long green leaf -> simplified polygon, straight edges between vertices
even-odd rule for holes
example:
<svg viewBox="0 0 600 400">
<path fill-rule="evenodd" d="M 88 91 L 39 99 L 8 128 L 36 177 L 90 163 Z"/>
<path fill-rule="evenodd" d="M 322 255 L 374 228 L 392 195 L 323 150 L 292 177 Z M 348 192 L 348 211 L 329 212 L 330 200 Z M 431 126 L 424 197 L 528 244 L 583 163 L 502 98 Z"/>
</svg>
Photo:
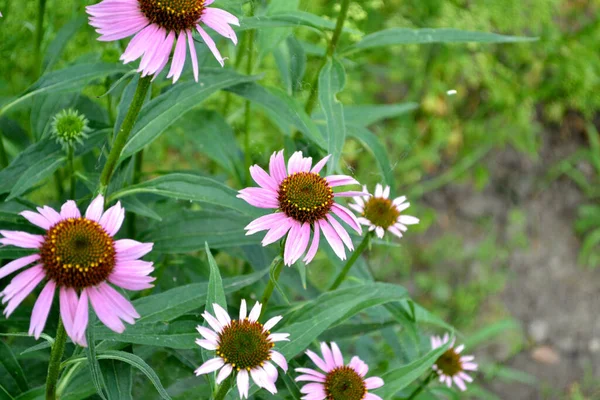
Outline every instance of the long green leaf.
<svg viewBox="0 0 600 400">
<path fill-rule="evenodd" d="M 65 161 L 65 157 L 61 157 L 57 155 L 51 155 L 46 158 L 41 160 L 30 166 L 17 181 L 11 191 L 6 201 L 9 201 L 21 195 L 38 183 L 52 175 Z"/>
<path fill-rule="evenodd" d="M 22 368 L 9 346 L 2 340 L 0 340 L 0 362 L 16 382 L 18 387 L 21 392 L 25 392 L 30 389 L 25 375 Z"/>
<path fill-rule="evenodd" d="M 235 31 L 241 31 L 253 29 L 292 27 L 308 27 L 320 30 L 331 30 L 335 29 L 335 22 L 329 19 L 324 18 L 308 12 L 300 11 L 288 11 L 286 12 L 281 12 L 270 15 L 264 15 L 245 18 L 241 20 L 239 27 L 235 27 Z M 360 33 L 356 29 L 344 28 L 344 32 L 355 33 Z"/>
<path fill-rule="evenodd" d="M 332 158 L 328 165 L 328 173 L 331 174 L 337 166 L 340 161 L 342 151 L 346 136 L 346 127 L 344 117 L 344 110 L 343 106 L 337 99 L 337 94 L 344 88 L 346 77 L 344 67 L 336 58 L 329 59 L 321 71 L 319 77 L 319 98 L 322 110 L 325 120 L 325 130 L 327 134 L 327 140 L 328 144 L 327 149 Z"/>
<path fill-rule="evenodd" d="M 123 400 L 132 400 L 132 366 L 123 362 L 119 362 L 115 360 L 101 360 L 100 366 L 106 381 L 106 387 L 109 398 Z"/>
<path fill-rule="evenodd" d="M 88 324 L 86 332 L 86 337 L 88 346 L 85 348 L 86 358 L 88 363 L 90 375 L 97 393 L 102 399 L 107 400 L 105 393 L 106 386 L 98 360 L 95 345 L 95 333 L 93 324 Z"/>
<path fill-rule="evenodd" d="M 242 228 L 251 221 L 249 217 L 234 211 L 189 211 L 185 210 L 169 219 L 162 222 L 144 234 L 144 238 L 154 243 L 153 251 L 161 253 L 177 254 L 203 250 L 205 242 L 210 242 L 211 247 L 217 249 L 260 244 L 261 235 L 246 235 Z"/>
<path fill-rule="evenodd" d="M 204 69 L 198 83 L 194 82 L 180 83 L 151 101 L 143 107 L 130 135 L 129 139 L 121 155 L 122 159 L 132 155 L 152 142 L 163 132 L 185 114 L 218 90 L 245 82 L 249 82 L 257 79 L 257 77 L 240 75 L 228 70 L 218 70 Z"/>
<path fill-rule="evenodd" d="M 528 42 L 538 40 L 534 37 L 529 37 L 509 36 L 486 32 L 468 31 L 450 28 L 432 29 L 429 28 L 423 29 L 395 28 L 392 28 L 367 35 L 362 40 L 343 51 L 344 54 L 380 47 L 403 44 L 455 43 L 465 43 L 469 42 L 486 43 L 499 43 Z"/>
<path fill-rule="evenodd" d="M 36 163 L 40 160 L 45 159 L 52 155 L 58 155 L 60 151 L 60 146 L 53 141 L 48 140 L 43 140 L 30 146 L 19 154 L 10 164 L 8 167 L 0 171 L 0 194 L 10 192 L 15 184 L 15 178 L 24 176 L 24 173 Z"/>
<path fill-rule="evenodd" d="M 385 385 L 379 389 L 378 389 L 373 392 L 385 400 L 390 399 L 397 393 L 408 386 L 426 372 L 430 370 L 431 367 L 440 356 L 446 351 L 450 344 L 450 341 L 443 346 L 431 351 L 424 356 L 408 364 L 388 372 L 381 377 L 384 381 Z"/>
<path fill-rule="evenodd" d="M 324 149 L 328 147 L 318 128 L 300 105 L 296 103 L 295 99 L 279 89 L 273 88 L 268 89 L 256 83 L 247 83 L 228 88 L 226 90 L 245 98 L 262 107 L 268 116 L 284 133 L 290 135 L 292 126 L 298 130 L 317 145 Z"/>
<path fill-rule="evenodd" d="M 365 148 L 371 152 L 380 170 L 382 176 L 385 183 L 393 189 L 395 180 L 392 167 L 387 154 L 386 147 L 378 137 L 366 128 L 355 126 L 348 126 L 348 135 L 357 139 Z"/>
<path fill-rule="evenodd" d="M 14 398 L 1 384 L 0 387 L 0 400 L 14 400 Z"/>
<path fill-rule="evenodd" d="M 79 90 L 88 83 L 96 79 L 103 78 L 110 75 L 127 72 L 131 68 L 121 64 L 92 63 L 88 64 L 78 64 L 61 70 L 50 72 L 44 75 L 22 95 L 18 98 L 0 109 L 0 116 L 10 109 L 22 103 L 26 100 L 34 96 L 55 92 L 64 92 L 74 90 Z"/>
<path fill-rule="evenodd" d="M 199 335 L 194 328 L 198 325 L 198 321 L 188 321 L 160 322 L 137 323 L 129 327 L 121 334 L 109 330 L 99 326 L 97 336 L 99 339 L 123 343 L 127 343 L 165 348 L 178 349 L 197 349 L 198 347 L 195 342 Z M 193 308 L 203 307 L 205 298 L 198 307 Z"/>
<path fill-rule="evenodd" d="M 382 120 L 397 117 L 408 113 L 415 110 L 419 107 L 418 103 L 409 102 L 407 103 L 376 105 L 368 105 L 346 106 L 344 108 L 344 112 L 346 123 L 350 125 L 354 125 L 362 127 L 367 127 Z"/>
<path fill-rule="evenodd" d="M 48 47 L 43 62 L 43 69 L 46 71 L 50 70 L 59 59 L 64 49 L 69 41 L 87 20 L 84 16 L 81 15 L 64 24 L 57 33 L 55 37 Z"/>
<path fill-rule="evenodd" d="M 326 293 L 309 302 L 290 316 L 285 318 L 286 326 L 280 331 L 290 333 L 291 341 L 282 346 L 280 350 L 288 359 L 294 357 L 305 349 L 324 332 L 330 327 L 340 323 L 370 307 L 404 299 L 407 295 L 406 290 L 400 286 L 383 283 L 370 283 L 362 285 L 346 288 Z"/>
</svg>

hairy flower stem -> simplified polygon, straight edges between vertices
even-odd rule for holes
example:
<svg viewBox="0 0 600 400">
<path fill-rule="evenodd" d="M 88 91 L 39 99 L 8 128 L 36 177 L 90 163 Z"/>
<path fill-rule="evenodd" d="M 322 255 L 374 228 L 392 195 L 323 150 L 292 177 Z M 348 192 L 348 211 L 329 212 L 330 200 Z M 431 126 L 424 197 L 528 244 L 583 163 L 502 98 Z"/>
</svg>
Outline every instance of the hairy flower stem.
<svg viewBox="0 0 600 400">
<path fill-rule="evenodd" d="M 110 181 L 127 140 L 142 107 L 145 98 L 151 84 L 152 75 L 150 75 L 139 79 L 135 94 L 131 103 L 129 109 L 120 129 L 115 138 L 106 163 L 102 171 L 100 179 L 99 193 L 105 195 Z"/>
<path fill-rule="evenodd" d="M 135 185 L 140 182 L 142 171 L 143 162 L 144 156 L 144 150 L 142 149 L 135 155 L 134 162 L 134 169 L 133 176 L 132 185 Z M 129 233 L 131 237 L 136 237 L 136 214 L 132 213 L 128 220 L 128 225 Z"/>
<path fill-rule="evenodd" d="M 318 86 L 320 73 L 326 64 L 328 59 L 334 55 L 338 42 L 342 32 L 347 15 L 350 3 L 350 0 L 342 0 L 340 12 L 338 16 L 336 26 L 332 37 L 327 49 L 326 55 L 321 62 L 316 74 L 310 87 L 311 91 L 305 107 L 306 113 L 310 116 L 316 103 L 318 92 Z"/>
<path fill-rule="evenodd" d="M 219 386 L 217 391 L 214 395 L 214 400 L 224 400 L 227 394 L 231 388 L 233 382 L 232 375 L 229 376 L 229 377 L 222 382 Z"/>
<path fill-rule="evenodd" d="M 70 197 L 68 197 L 72 200 L 75 200 L 75 182 L 74 157 L 74 150 L 73 145 L 69 144 L 67 152 L 68 152 L 68 170 L 70 182 Z"/>
<path fill-rule="evenodd" d="M 427 378 L 422 382 L 420 384 L 410 395 L 406 400 L 412 400 L 416 398 L 428 385 L 434 378 L 437 374 L 433 371 L 431 371 Z"/>
<path fill-rule="evenodd" d="M 59 318 L 58 326 L 54 343 L 52 346 L 46 384 L 46 400 L 56 400 L 56 393 L 57 383 L 60 371 L 61 362 L 65 347 L 67 335 L 61 319 Z"/>
<path fill-rule="evenodd" d="M 349 258 L 341 272 L 339 274 L 334 282 L 328 290 L 328 291 L 332 291 L 338 288 L 342 284 L 351 268 L 356 261 L 368 246 L 370 242 L 373 232 L 368 232 L 364 237 L 362 241 L 353 253 L 351 257 Z"/>
<path fill-rule="evenodd" d="M 264 311 L 269 300 L 272 294 L 280 275 L 284 265 L 282 256 L 277 256 L 273 261 L 270 267 L 270 278 L 268 283 L 263 293 L 261 302 L 263 306 L 262 310 Z"/>
</svg>

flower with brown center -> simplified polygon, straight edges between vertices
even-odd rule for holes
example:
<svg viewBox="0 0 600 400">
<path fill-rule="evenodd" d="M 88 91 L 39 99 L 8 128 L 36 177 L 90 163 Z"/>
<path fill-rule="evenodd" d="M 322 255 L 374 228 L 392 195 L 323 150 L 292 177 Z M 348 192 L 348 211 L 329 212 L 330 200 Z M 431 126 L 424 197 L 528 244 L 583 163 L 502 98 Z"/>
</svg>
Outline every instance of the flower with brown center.
<svg viewBox="0 0 600 400">
<path fill-rule="evenodd" d="M 374 195 L 370 195 L 365 185 L 362 190 L 367 194 L 360 196 L 354 196 L 355 203 L 348 205 L 361 215 L 358 219 L 361 224 L 367 226 L 370 231 L 375 231 L 379 238 L 383 238 L 385 231 L 389 231 L 398 237 L 402 237 L 402 233 L 407 230 L 407 225 L 417 224 L 420 220 L 412 216 L 402 214 L 411 204 L 406 202 L 406 196 L 397 197 L 393 200 L 389 199 L 390 191 L 389 185 L 384 188 L 381 184 L 377 184 Z"/>
<path fill-rule="evenodd" d="M 232 320 L 227 312 L 217 304 L 212 304 L 216 318 L 205 310 L 203 316 L 212 329 L 201 326 L 197 327 L 198 332 L 204 337 L 195 341 L 198 345 L 208 350 L 215 350 L 217 357 L 207 361 L 195 371 L 197 376 L 215 371 L 220 369 L 216 381 L 218 385 L 229 376 L 235 370 L 237 374 L 237 386 L 241 398 L 248 397 L 250 376 L 259 387 L 264 388 L 273 394 L 277 392 L 275 384 L 278 376 L 277 370 L 271 361 L 280 366 L 283 370 L 287 372 L 287 362 L 282 354 L 272 349 L 277 341 L 288 341 L 289 334 L 283 333 L 271 333 L 270 330 L 283 318 L 279 316 L 271 318 L 264 325 L 257 321 L 263 306 L 257 302 L 248 315 L 246 303 L 243 299 L 238 320 Z"/>
<path fill-rule="evenodd" d="M 464 371 L 477 371 L 478 365 L 473 362 L 474 357 L 470 355 L 466 356 L 459 355 L 464 349 L 464 345 L 454 347 L 454 338 L 453 338 L 448 349 L 438 358 L 432 367 L 435 372 L 439 375 L 439 380 L 451 388 L 453 382 L 462 391 L 466 390 L 466 382 L 471 382 L 474 380 Z M 432 336 L 431 341 L 432 349 L 438 348 L 449 342 L 450 336 L 446 333 L 444 337 Z"/>
<path fill-rule="evenodd" d="M 324 373 L 308 368 L 295 368 L 301 375 L 294 380 L 312 382 L 301 388 L 301 393 L 305 394 L 305 398 L 320 400 L 382 400 L 379 396 L 368 392 L 384 385 L 383 379 L 377 377 L 364 378 L 368 371 L 368 366 L 355 355 L 348 365 L 344 365 L 343 357 L 339 348 L 333 341 L 330 348 L 326 343 L 321 343 L 322 358 L 308 349 L 306 353 L 309 357 Z"/>
</svg>

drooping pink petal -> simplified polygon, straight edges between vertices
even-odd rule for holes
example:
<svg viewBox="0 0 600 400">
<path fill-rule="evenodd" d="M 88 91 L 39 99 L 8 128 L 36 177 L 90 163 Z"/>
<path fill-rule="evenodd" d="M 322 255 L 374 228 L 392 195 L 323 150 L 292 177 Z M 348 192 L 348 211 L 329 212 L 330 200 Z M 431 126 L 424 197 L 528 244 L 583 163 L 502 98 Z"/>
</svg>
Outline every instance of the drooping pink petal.
<svg viewBox="0 0 600 400">
<path fill-rule="evenodd" d="M 362 234 L 362 230 L 358 221 L 355 215 L 349 210 L 347 208 L 336 203 L 332 207 L 332 211 L 341 219 L 357 232 L 357 233 Z"/>
<path fill-rule="evenodd" d="M 109 285 L 104 282 L 97 286 L 98 291 L 111 305 L 117 316 L 130 324 L 134 324 L 136 319 L 140 317 L 130 301 Z"/>
<path fill-rule="evenodd" d="M 213 329 L 216 332 L 220 333 L 223 329 L 223 325 L 214 317 L 209 313 L 206 310 L 202 315 L 203 317 Z"/>
<path fill-rule="evenodd" d="M 0 269 L 0 279 L 1 279 L 9 275 L 30 264 L 40 259 L 40 254 L 33 254 L 33 255 L 22 257 L 14 260 L 10 262 Z"/>
<path fill-rule="evenodd" d="M 34 235 L 26 232 L 16 231 L 8 231 L 0 230 L 0 235 L 4 236 L 4 238 L 0 239 L 0 243 L 6 245 L 12 245 L 17 247 L 26 248 L 32 248 L 36 249 L 40 247 L 44 240 L 44 237 L 40 235 Z"/>
<path fill-rule="evenodd" d="M 233 370 L 233 367 L 229 364 L 225 364 L 221 369 L 216 379 L 216 384 L 220 384 L 228 377 L 229 377 Z"/>
<path fill-rule="evenodd" d="M 138 33 L 135 36 L 130 42 L 123 54 L 121 55 L 120 59 L 126 64 L 139 58 L 149 49 L 152 44 L 148 40 L 158 29 L 157 25 L 151 24 L 146 27 Z"/>
<path fill-rule="evenodd" d="M 276 351 L 272 350 L 271 350 L 270 354 L 273 362 L 274 362 L 286 373 L 288 369 L 288 365 L 286 360 L 284 356 L 280 353 Z"/>
<path fill-rule="evenodd" d="M 336 232 L 348 249 L 352 251 L 354 248 L 352 241 L 349 235 L 345 229 L 342 226 L 335 218 L 330 215 L 327 215 L 327 221 L 329 222 Z"/>
<path fill-rule="evenodd" d="M 73 334 L 72 339 L 84 347 L 86 340 L 85 336 L 88 322 L 88 314 L 89 310 L 88 299 L 88 289 L 86 288 L 81 292 L 78 304 L 75 312 L 75 316 L 73 326 Z"/>
<path fill-rule="evenodd" d="M 188 45 L 189 47 L 192 64 L 194 78 L 197 83 L 198 81 L 198 63 L 196 51 L 194 42 L 193 41 L 193 36 L 191 31 L 187 29 L 186 33 L 188 41 Z"/>
<path fill-rule="evenodd" d="M 214 30 L 222 36 L 228 38 L 232 41 L 234 45 L 237 45 L 237 37 L 233 29 L 229 25 L 226 20 L 225 21 L 217 10 L 219 9 L 210 8 L 206 8 L 202 16 L 201 21 Z"/>
<path fill-rule="evenodd" d="M 167 76 L 167 78 L 173 77 L 173 83 L 177 82 L 181 75 L 185 63 L 186 57 L 186 53 L 187 45 L 186 47 L 187 36 L 184 32 L 180 32 L 177 41 L 174 52 L 170 70 Z"/>
<path fill-rule="evenodd" d="M 29 221 L 29 222 L 45 230 L 49 230 L 52 225 L 44 216 L 35 212 L 29 211 L 24 211 L 19 214 Z"/>
<path fill-rule="evenodd" d="M 320 234 L 320 230 L 318 221 L 316 221 L 314 225 L 313 238 L 313 240 L 309 249 L 304 259 L 303 258 L 303 262 L 307 264 L 311 262 L 314 258 L 318 250 L 319 244 Z"/>
<path fill-rule="evenodd" d="M 35 288 L 44 278 L 44 272 L 41 265 L 37 265 L 25 271 L 24 271 L 12 280 L 2 293 L 4 297 L 2 301 L 4 303 L 8 301 L 8 304 L 3 313 L 8 318 L 20 304 Z"/>
<path fill-rule="evenodd" d="M 277 212 L 277 213 L 265 215 L 254 220 L 243 229 L 248 231 L 245 235 L 251 235 L 260 231 L 271 229 L 277 227 L 280 223 L 284 222 L 288 218 L 285 214 L 281 212 Z"/>
<path fill-rule="evenodd" d="M 218 357 L 217 357 L 207 361 L 198 368 L 195 371 L 196 376 L 213 372 L 219 369 L 220 368 L 225 364 L 222 358 Z"/>
<path fill-rule="evenodd" d="M 249 377 L 248 372 L 244 369 L 242 369 L 242 370 L 238 372 L 237 381 L 238 390 L 240 397 L 240 398 L 245 399 L 243 398 L 248 398 L 249 386 Z"/>
<path fill-rule="evenodd" d="M 78 302 L 77 294 L 73 288 L 61 287 L 59 291 L 59 295 L 60 313 L 63 324 L 67 333 L 75 343 L 75 337 L 73 328 Z"/>
<path fill-rule="evenodd" d="M 320 220 L 319 223 L 321 229 L 327 241 L 336 254 L 341 260 L 345 260 L 346 256 L 343 242 L 336 232 L 326 220 Z"/>
<path fill-rule="evenodd" d="M 110 329 L 118 333 L 122 333 L 126 328 L 119 318 L 115 310 L 111 307 L 109 305 L 108 299 L 105 299 L 103 295 L 99 293 L 95 287 L 87 287 L 87 292 L 92 306 L 99 320 Z"/>
<path fill-rule="evenodd" d="M 268 231 L 261 243 L 264 246 L 266 246 L 277 241 L 283 237 L 294 225 L 298 225 L 299 223 L 290 218 L 288 218 L 281 222 L 279 226 L 273 228 Z"/>
<path fill-rule="evenodd" d="M 54 281 L 50 280 L 41 292 L 36 302 L 32 311 L 29 331 L 29 335 L 31 335 L 38 339 L 43 331 L 45 326 L 52 303 L 56 286 Z"/>
<path fill-rule="evenodd" d="M 237 197 L 242 199 L 254 206 L 260 208 L 279 208 L 279 203 L 277 199 L 277 193 L 271 190 L 262 188 L 250 187 L 251 188 L 246 188 L 239 191 Z"/>
<path fill-rule="evenodd" d="M 210 13 L 214 15 L 216 17 L 229 24 L 240 26 L 240 24 L 239 19 L 232 14 L 226 11 L 221 9 L 211 8 L 207 8 L 206 10 L 205 8 L 205 13 L 210 10 Z M 209 1 L 205 1 L 204 5 L 207 6 L 213 3 L 214 1 L 215 0 L 211 0 Z"/>
</svg>

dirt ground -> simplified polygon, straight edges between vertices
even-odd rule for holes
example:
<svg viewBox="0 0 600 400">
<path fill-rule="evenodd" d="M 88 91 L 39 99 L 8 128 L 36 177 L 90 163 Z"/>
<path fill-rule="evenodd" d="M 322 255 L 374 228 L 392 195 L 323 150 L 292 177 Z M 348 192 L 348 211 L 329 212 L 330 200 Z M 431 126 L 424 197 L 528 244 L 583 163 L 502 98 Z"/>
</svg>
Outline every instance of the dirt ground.
<svg viewBox="0 0 600 400">
<path fill-rule="evenodd" d="M 521 322 L 526 338 L 526 349 L 508 361 L 507 365 L 538 377 L 538 386 L 497 382 L 488 385 L 488 389 L 503 399 L 525 400 L 550 399 L 569 399 L 576 383 L 580 386 L 587 399 L 599 400 L 600 364 L 600 269 L 588 270 L 577 264 L 577 259 L 580 242 L 573 229 L 577 206 L 585 199 L 572 182 L 563 178 L 548 184 L 545 179 L 549 168 L 583 144 L 576 140 L 562 138 L 558 135 L 548 135 L 538 160 L 532 160 L 511 149 L 495 152 L 486 159 L 491 173 L 490 183 L 481 193 L 474 190 L 471 185 L 452 185 L 426 196 L 424 202 L 438 211 L 438 220 L 447 220 L 447 224 L 437 224 L 422 240 L 434 239 L 441 233 L 455 233 L 466 239 L 465 243 L 477 243 L 486 233 L 476 223 L 478 218 L 493 217 L 495 233 L 501 242 L 508 242 L 512 233 L 507 227 L 507 211 L 517 206 L 527 217 L 526 231 L 529 247 L 510 253 L 507 266 L 509 277 L 507 285 L 499 299 L 510 314 Z"/>
</svg>

